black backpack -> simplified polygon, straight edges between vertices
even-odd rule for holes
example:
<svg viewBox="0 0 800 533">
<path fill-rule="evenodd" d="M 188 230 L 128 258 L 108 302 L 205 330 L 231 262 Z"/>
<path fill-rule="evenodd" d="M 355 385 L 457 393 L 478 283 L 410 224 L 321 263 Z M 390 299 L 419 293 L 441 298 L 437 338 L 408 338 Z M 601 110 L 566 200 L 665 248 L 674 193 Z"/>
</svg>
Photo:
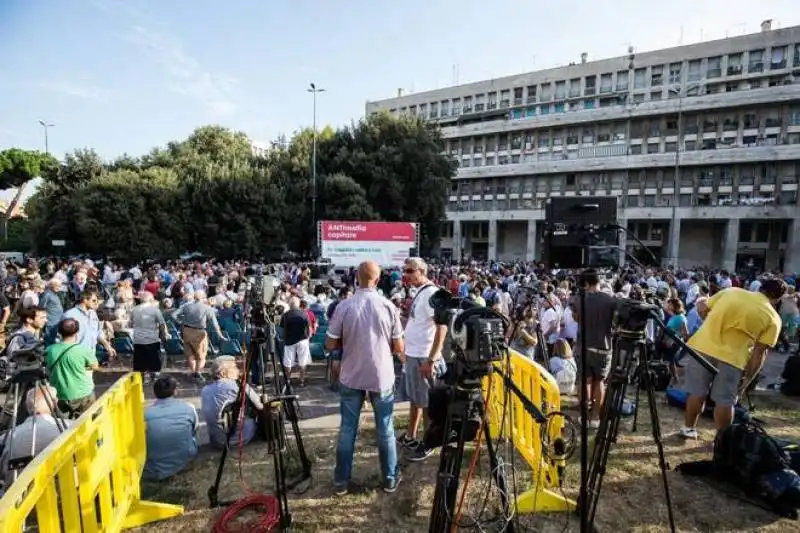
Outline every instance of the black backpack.
<svg viewBox="0 0 800 533">
<path fill-rule="evenodd" d="M 749 496 L 762 501 L 769 505 L 772 510 L 784 516 L 797 518 L 797 510 L 800 505 L 800 477 L 792 468 L 792 459 L 786 445 L 769 436 L 761 425 L 751 421 L 731 425 L 718 433 L 714 445 L 713 470 L 718 479 L 732 483 L 740 488 Z"/>
</svg>

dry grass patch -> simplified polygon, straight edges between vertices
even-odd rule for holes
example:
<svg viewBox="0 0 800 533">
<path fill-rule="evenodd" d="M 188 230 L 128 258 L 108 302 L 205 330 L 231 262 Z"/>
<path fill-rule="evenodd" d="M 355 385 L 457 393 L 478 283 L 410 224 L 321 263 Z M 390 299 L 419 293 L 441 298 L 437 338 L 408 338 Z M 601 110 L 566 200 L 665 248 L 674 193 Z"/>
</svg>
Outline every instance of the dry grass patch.
<svg viewBox="0 0 800 533">
<path fill-rule="evenodd" d="M 397 493 L 389 495 L 380 491 L 379 466 L 372 422 L 362 423 L 354 465 L 354 480 L 361 488 L 356 492 L 339 498 L 332 495 L 332 473 L 335 461 L 335 430 L 304 431 L 305 444 L 313 461 L 313 479 L 305 494 L 292 494 L 289 501 L 297 532 L 426 532 L 433 497 L 438 455 L 422 463 L 410 463 L 401 456 L 404 479 Z M 623 423 L 619 441 L 613 446 L 598 509 L 597 525 L 600 532 L 657 532 L 668 531 L 663 489 L 655 446 L 652 439 L 649 414 L 643 407 L 637 433 L 631 433 L 629 420 Z M 668 475 L 678 529 L 687 532 L 800 532 L 800 525 L 743 502 L 699 479 L 686 477 L 671 471 Z M 212 482 L 218 459 L 217 453 L 204 453 L 189 471 L 166 483 L 143 485 L 144 497 L 158 501 L 184 504 L 187 513 L 178 519 L 149 526 L 141 531 L 208 532 L 220 510 L 208 510 L 206 491 Z M 674 434 L 682 423 L 683 411 L 660 404 L 659 410 L 666 454 L 672 468 L 683 462 L 709 458 L 713 434 L 712 423 L 704 418 L 700 442 L 685 442 Z M 800 440 L 800 402 L 777 395 L 765 393 L 755 396 L 756 415 L 767 422 L 770 434 Z M 246 484 L 255 491 L 268 492 L 272 489 L 272 460 L 262 443 L 246 447 L 241 457 L 241 469 Z M 563 514 L 541 515 L 521 517 L 520 530 L 545 532 L 578 531 L 577 518 Z M 467 498 L 468 515 L 483 508 L 489 474 L 488 461 L 484 452 Z M 221 499 L 234 499 L 244 495 L 244 485 L 239 476 L 239 452 L 229 459 L 220 493 Z M 579 478 L 578 451 L 569 463 L 564 482 L 564 493 L 573 498 L 577 495 Z M 530 480 L 530 470 L 516 457 L 518 492 L 525 491 Z M 497 516 L 499 497 L 492 488 L 483 518 Z M 485 525 L 484 531 L 498 531 L 496 527 Z"/>
</svg>

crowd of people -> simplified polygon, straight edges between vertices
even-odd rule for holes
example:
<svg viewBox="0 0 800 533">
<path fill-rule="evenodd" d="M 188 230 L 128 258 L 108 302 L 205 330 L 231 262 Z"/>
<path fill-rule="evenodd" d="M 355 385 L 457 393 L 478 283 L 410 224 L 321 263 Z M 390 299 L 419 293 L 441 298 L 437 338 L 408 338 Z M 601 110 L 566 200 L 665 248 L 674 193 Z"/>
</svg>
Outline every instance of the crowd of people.
<svg viewBox="0 0 800 533">
<path fill-rule="evenodd" d="M 396 448 L 406 449 L 412 462 L 426 460 L 434 451 L 424 440 L 429 392 L 448 369 L 443 357 L 448 327 L 435 322 L 431 296 L 441 288 L 508 316 L 514 325 L 507 332 L 509 346 L 546 366 L 564 394 L 574 394 L 579 383 L 586 387 L 591 406 L 589 427 L 597 428 L 611 364 L 613 319 L 617 298 L 643 299 L 651 294 L 660 300 L 666 327 L 721 369 L 713 378 L 652 322 L 648 324 L 647 339 L 670 364 L 673 379 L 690 393 L 682 436 L 695 439 L 697 418 L 710 391 L 718 428 L 729 424 L 737 394 L 758 374 L 769 346 L 787 351 L 795 339 L 800 309 L 796 288 L 800 278 L 773 273 L 743 276 L 717 269 L 629 268 L 612 271 L 552 271 L 537 263 L 438 263 L 410 257 L 401 268 L 383 269 L 369 261 L 334 278 L 316 277 L 309 264 L 255 265 L 242 261 L 191 260 L 127 266 L 83 260 L 30 262 L 25 268 L 2 264 L 0 279 L 7 290 L 0 297 L 0 333 L 15 320 L 18 327 L 6 338 L 0 368 L 5 376 L 13 371 L 13 352 L 43 344 L 55 402 L 47 402 L 47 391 L 32 390 L 26 399 L 28 416 L 39 421 L 35 454 L 58 434 L 53 408 L 69 419 L 78 417 L 94 402 L 93 372 L 117 358 L 114 339 L 123 334 L 132 340 L 132 370 L 140 372 L 157 399 L 146 411 L 148 458 L 145 474 L 161 480 L 183 470 L 197 454 L 197 430 L 200 419 L 206 421 L 212 446 L 225 446 L 227 434 L 221 413 L 238 395 L 241 371 L 236 356 L 216 356 L 206 374 L 212 339 L 243 341 L 247 278 L 260 271 L 273 275 L 280 283 L 276 304 L 283 309 L 280 321 L 280 362 L 289 377 L 296 371 L 296 384 L 306 385 L 314 335 L 321 325 L 327 326 L 323 350 L 337 361 L 333 366 L 341 399 L 341 422 L 334 482 L 338 493 L 348 491 L 360 412 L 365 399 L 373 403 L 384 491 L 394 492 L 401 480 Z M 165 345 L 171 339 L 181 341 L 190 379 L 202 386 L 200 416 L 192 406 L 176 398 L 178 380 L 162 373 Z M 237 445 L 259 437 L 259 394 L 249 386 L 247 392 L 255 413 L 245 421 Z M 411 403 L 409 426 L 395 438 L 393 409 L 397 396 Z M 14 450 L 4 450 L 15 458 L 30 455 L 32 434 L 21 424 L 15 431 Z M 580 381 L 576 359 L 586 356 L 588 372 Z M 577 304 L 577 288 L 585 288 L 584 314 Z M 579 342 L 580 330 L 586 331 L 585 343 Z"/>
</svg>

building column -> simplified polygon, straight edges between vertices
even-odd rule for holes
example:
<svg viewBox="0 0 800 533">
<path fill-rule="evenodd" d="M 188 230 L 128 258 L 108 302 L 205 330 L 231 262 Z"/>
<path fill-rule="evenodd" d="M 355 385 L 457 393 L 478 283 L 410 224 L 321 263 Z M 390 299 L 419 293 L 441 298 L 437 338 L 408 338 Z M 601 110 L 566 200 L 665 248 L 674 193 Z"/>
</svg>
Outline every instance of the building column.
<svg viewBox="0 0 800 533">
<path fill-rule="evenodd" d="M 669 228 L 668 255 L 664 262 L 668 265 L 678 266 L 679 260 L 679 255 L 681 223 L 681 219 L 676 217 L 674 221 L 670 221 Z"/>
<path fill-rule="evenodd" d="M 739 219 L 729 219 L 726 224 L 724 235 L 722 255 L 722 268 L 731 273 L 735 272 L 736 266 L 736 262 L 738 251 L 739 227 L 740 222 Z"/>
<path fill-rule="evenodd" d="M 785 252 L 784 271 L 788 273 L 800 273 L 800 218 L 796 218 L 789 221 L 789 228 Z"/>
<path fill-rule="evenodd" d="M 526 248 L 525 261 L 535 261 L 537 253 L 537 220 L 528 220 L 527 233 Z"/>
<path fill-rule="evenodd" d="M 452 260 L 456 262 L 460 262 L 462 258 L 462 248 L 463 244 L 462 231 L 462 222 L 459 220 L 454 220 L 453 223 L 452 248 Z"/>
<path fill-rule="evenodd" d="M 497 219 L 492 219 L 487 223 L 489 224 L 488 241 L 488 260 L 493 261 L 497 259 L 497 240 L 498 236 Z"/>
<path fill-rule="evenodd" d="M 618 230 L 618 245 L 619 257 L 618 261 L 620 266 L 624 266 L 627 261 L 627 256 L 626 252 L 627 248 L 627 232 L 622 230 Z M 627 229 L 628 225 L 626 219 L 618 219 L 617 224 L 621 227 Z"/>
</svg>

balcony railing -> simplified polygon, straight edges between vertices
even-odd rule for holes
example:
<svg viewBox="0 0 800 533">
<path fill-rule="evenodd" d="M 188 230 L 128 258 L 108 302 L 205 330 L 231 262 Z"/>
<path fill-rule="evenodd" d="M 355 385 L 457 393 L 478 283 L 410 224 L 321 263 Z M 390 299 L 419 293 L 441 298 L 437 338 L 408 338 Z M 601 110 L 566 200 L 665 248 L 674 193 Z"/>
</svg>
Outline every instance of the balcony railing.
<svg viewBox="0 0 800 533">
<path fill-rule="evenodd" d="M 592 96 L 596 94 L 596 90 L 594 86 L 586 86 L 584 90 L 584 95 L 587 96 Z"/>
<path fill-rule="evenodd" d="M 758 73 L 763 72 L 764 68 L 764 66 L 763 62 L 759 61 L 753 61 L 755 62 L 750 62 L 748 66 L 748 72 L 751 73 Z"/>
<path fill-rule="evenodd" d="M 773 61 L 770 64 L 770 69 L 772 70 L 776 70 L 785 69 L 787 65 L 787 63 L 786 59 L 781 59 L 783 60 Z"/>
<path fill-rule="evenodd" d="M 706 78 L 716 78 L 721 76 L 721 68 L 711 68 L 707 70 Z"/>
<path fill-rule="evenodd" d="M 740 65 L 729 65 L 727 69 L 727 74 L 728 76 L 739 75 L 742 73 L 742 66 Z"/>
<path fill-rule="evenodd" d="M 475 104 L 474 108 L 475 112 L 480 112 L 484 111 L 484 104 Z"/>
</svg>

